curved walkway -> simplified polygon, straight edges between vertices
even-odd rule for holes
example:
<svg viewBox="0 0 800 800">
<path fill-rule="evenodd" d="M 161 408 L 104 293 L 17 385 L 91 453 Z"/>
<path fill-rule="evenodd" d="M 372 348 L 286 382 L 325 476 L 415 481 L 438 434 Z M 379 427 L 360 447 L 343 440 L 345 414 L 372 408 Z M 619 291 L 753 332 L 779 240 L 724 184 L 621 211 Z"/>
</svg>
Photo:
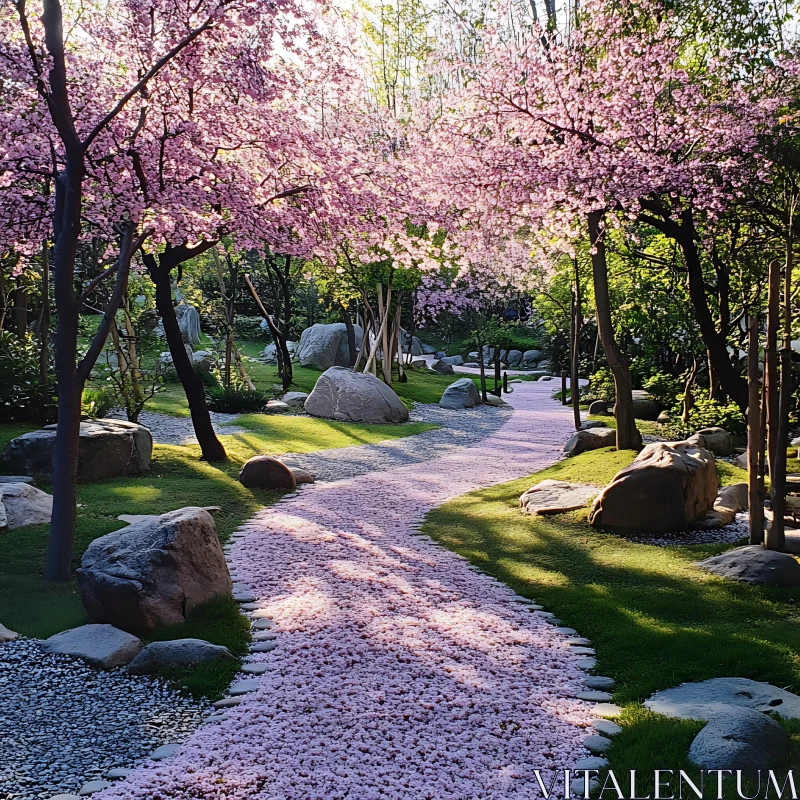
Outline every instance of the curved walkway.
<svg viewBox="0 0 800 800">
<path fill-rule="evenodd" d="M 269 670 L 256 678 L 257 688 L 219 722 L 199 728 L 172 759 L 137 770 L 129 779 L 96 796 L 104 798 L 215 798 L 393 800 L 508 800 L 538 796 L 533 769 L 568 768 L 587 754 L 583 747 L 593 704 L 572 697 L 584 687 L 584 675 L 564 636 L 515 598 L 506 586 L 470 568 L 464 559 L 414 533 L 427 510 L 468 491 L 525 475 L 554 463 L 571 429 L 571 411 L 550 399 L 551 386 L 527 383 L 508 398 L 516 409 L 504 426 L 477 445 L 424 462 L 310 487 L 259 514 L 243 528 L 230 556 L 234 574 L 258 599 L 252 606 L 260 628 L 274 624 L 260 636 L 277 644 L 273 652 L 253 654 L 249 660 L 269 665 Z"/>
</svg>

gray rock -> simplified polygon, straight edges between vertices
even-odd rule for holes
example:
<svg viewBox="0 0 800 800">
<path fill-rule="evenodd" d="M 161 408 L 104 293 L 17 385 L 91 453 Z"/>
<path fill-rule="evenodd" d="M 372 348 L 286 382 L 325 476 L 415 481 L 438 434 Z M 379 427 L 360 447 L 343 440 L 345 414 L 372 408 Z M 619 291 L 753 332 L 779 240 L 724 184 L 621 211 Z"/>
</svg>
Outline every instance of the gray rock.
<svg viewBox="0 0 800 800">
<path fill-rule="evenodd" d="M 301 408 L 303 407 L 308 396 L 308 393 L 293 391 L 285 394 L 282 399 L 290 408 Z"/>
<path fill-rule="evenodd" d="M 539 361 L 541 357 L 541 352 L 535 348 L 530 350 L 526 350 L 522 355 L 522 361 L 528 363 L 534 363 Z"/>
<path fill-rule="evenodd" d="M 58 633 L 40 643 L 44 652 L 67 655 L 82 659 L 94 667 L 108 669 L 127 664 L 134 658 L 143 647 L 143 643 L 136 637 L 109 624 L 90 624 Z"/>
<path fill-rule="evenodd" d="M 266 346 L 262 352 L 261 357 L 262 361 L 269 364 L 277 364 L 277 346 L 273 343 Z M 286 347 L 292 360 L 295 358 L 298 346 L 296 342 L 290 341 L 286 341 Z"/>
<path fill-rule="evenodd" d="M 703 428 L 697 432 L 697 435 L 702 436 L 705 443 L 705 447 L 717 456 L 722 456 L 726 457 L 731 456 L 735 453 L 735 448 L 732 436 L 726 431 L 719 427 Z"/>
<path fill-rule="evenodd" d="M 570 783 L 570 793 L 573 797 L 580 798 L 588 798 L 596 793 L 601 787 L 599 780 L 588 773 L 579 777 L 573 779 Z M 587 778 L 589 778 L 587 788 Z"/>
<path fill-rule="evenodd" d="M 53 500 L 52 496 L 29 484 L 22 482 L 10 483 L 0 482 L 0 530 L 5 528 L 14 529 L 30 525 L 50 523 Z"/>
<path fill-rule="evenodd" d="M 588 670 L 593 669 L 596 665 L 596 658 L 586 657 L 588 658 L 583 658 L 576 661 L 576 665 L 579 669 Z"/>
<path fill-rule="evenodd" d="M 308 366 L 325 371 L 334 366 L 343 367 L 350 367 L 350 354 L 347 336 L 347 326 L 343 323 L 315 324 L 303 331 L 298 345 L 296 354 L 302 366 Z M 354 326 L 356 348 L 360 348 L 363 336 L 363 330 L 359 325 Z"/>
<path fill-rule="evenodd" d="M 423 354 L 428 355 L 434 354 L 437 350 L 432 346 L 426 343 L 422 343 L 422 350 Z"/>
<path fill-rule="evenodd" d="M 435 351 L 435 358 L 438 359 L 444 358 L 447 355 L 445 351 Z"/>
<path fill-rule="evenodd" d="M 525 513 L 542 515 L 562 513 L 584 507 L 596 497 L 599 492 L 597 487 L 548 479 L 536 484 L 521 495 L 519 502 Z"/>
<path fill-rule="evenodd" d="M 217 709 L 221 709 L 230 708 L 239 705 L 242 701 L 242 697 L 227 697 L 213 703 L 213 708 Z"/>
<path fill-rule="evenodd" d="M 762 713 L 777 713 L 785 718 L 800 719 L 800 696 L 766 683 L 743 678 L 729 677 L 712 679 L 695 683 L 687 683 L 655 693 L 643 704 L 651 711 L 671 718 L 706 720 L 732 708 L 747 708 Z"/>
<path fill-rule="evenodd" d="M 276 649 L 277 645 L 276 643 L 271 641 L 261 642 L 255 644 L 250 647 L 250 652 L 257 653 L 266 653 L 271 652 Z"/>
<path fill-rule="evenodd" d="M 447 364 L 454 366 L 463 366 L 464 360 L 461 355 L 456 355 L 454 356 L 446 356 L 440 359 L 442 361 Z"/>
<path fill-rule="evenodd" d="M 725 508 L 735 512 L 743 511 L 748 509 L 748 485 L 745 483 L 736 483 L 724 487 L 720 489 L 714 505 L 714 509 L 721 508 Z"/>
<path fill-rule="evenodd" d="M 505 360 L 510 367 L 514 367 L 518 365 L 523 359 L 523 355 L 522 351 L 511 349 L 513 350 L 509 350 L 504 360 Z"/>
<path fill-rule="evenodd" d="M 235 682 L 231 687 L 229 691 L 231 696 L 235 697 L 257 691 L 260 685 L 258 679 L 246 679 Z"/>
<path fill-rule="evenodd" d="M 0 643 L 12 641 L 18 637 L 18 634 L 0 623 Z"/>
<path fill-rule="evenodd" d="M 440 359 L 435 361 L 431 365 L 431 370 L 432 370 L 440 374 L 454 374 L 453 366 Z"/>
<path fill-rule="evenodd" d="M 603 736 L 595 734 L 597 735 L 592 735 L 583 740 L 584 747 L 594 754 L 601 754 L 607 751 L 612 744 L 611 740 Z"/>
<path fill-rule="evenodd" d="M 603 719 L 592 720 L 592 727 L 599 733 L 608 736 L 613 736 L 622 731 L 622 727 L 610 720 Z"/>
<path fill-rule="evenodd" d="M 208 512 L 196 507 L 189 507 L 165 514 L 153 521 L 137 523 L 94 540 L 84 553 L 77 575 L 84 606 L 91 617 L 100 622 L 110 622 L 125 630 L 136 631 L 183 622 L 196 606 L 215 597 L 231 595 L 232 585 L 213 519 Z"/>
<path fill-rule="evenodd" d="M 614 679 L 606 676 L 590 676 L 585 679 L 586 686 L 592 689 L 600 689 L 605 690 L 613 688 L 615 684 Z"/>
<path fill-rule="evenodd" d="M 68 793 L 60 793 L 49 798 L 49 800 L 80 800 L 79 796 L 74 794 Z"/>
<path fill-rule="evenodd" d="M 582 691 L 575 695 L 577 699 L 593 702 L 606 702 L 611 700 L 612 696 L 610 693 L 603 691 Z"/>
<path fill-rule="evenodd" d="M 145 646 L 138 654 L 129 665 L 129 670 L 135 674 L 154 674 L 165 668 L 174 667 L 182 668 L 195 666 L 199 664 L 222 661 L 230 661 L 234 658 L 226 647 L 212 644 L 200 639 L 188 638 L 168 641 L 156 641 Z"/>
<path fill-rule="evenodd" d="M 90 482 L 123 475 L 137 475 L 149 470 L 152 451 L 152 437 L 149 430 L 143 426 L 120 420 L 103 419 L 83 421 L 80 426 L 78 469 L 78 479 L 82 482 Z M 47 475 L 51 474 L 56 433 L 56 425 L 48 425 L 44 429 L 24 434 L 8 443 L 2 457 L 2 467 L 8 471 Z"/>
<path fill-rule="evenodd" d="M 736 548 L 698 563 L 699 568 L 716 575 L 738 581 L 756 585 L 793 586 L 800 586 L 800 565 L 791 554 L 763 549 L 762 545 L 748 545 L 743 547 Z"/>
<path fill-rule="evenodd" d="M 280 413 L 289 411 L 290 407 L 288 404 L 281 400 L 276 400 L 269 400 L 263 410 L 263 413 Z"/>
<path fill-rule="evenodd" d="M 417 369 L 427 369 L 427 361 L 420 359 L 418 360 L 412 360 L 410 367 Z"/>
<path fill-rule="evenodd" d="M 181 745 L 177 743 L 170 743 L 159 746 L 150 756 L 151 760 L 156 761 L 160 761 L 168 758 L 176 754 L 180 750 Z"/>
<path fill-rule="evenodd" d="M 790 743 L 788 734 L 782 726 L 762 713 L 749 709 L 730 709 L 712 718 L 694 739 L 689 750 L 689 760 L 707 769 L 767 770 L 780 765 L 789 754 Z"/>
<path fill-rule="evenodd" d="M 133 773 L 133 769 L 129 768 L 113 768 L 106 773 L 105 777 L 110 780 L 118 780 L 125 779 Z"/>
<path fill-rule="evenodd" d="M 279 489 L 295 491 L 297 483 L 291 468 L 275 457 L 264 455 L 251 457 L 243 466 L 239 474 L 239 482 L 248 488 Z"/>
<path fill-rule="evenodd" d="M 591 403 L 588 410 L 588 414 L 591 416 L 599 416 L 608 415 L 608 404 L 606 401 L 598 400 Z"/>
<path fill-rule="evenodd" d="M 563 451 L 566 456 L 570 457 L 578 455 L 584 452 L 605 447 L 615 446 L 616 442 L 616 430 L 608 428 L 595 428 L 588 430 L 581 430 L 572 435 L 565 445 Z"/>
<path fill-rule="evenodd" d="M 24 483 L 32 485 L 35 485 L 35 481 L 32 477 L 28 476 L 16 475 L 0 475 L 0 484 L 9 483 Z"/>
<path fill-rule="evenodd" d="M 599 770 L 607 768 L 609 763 L 607 759 L 599 756 L 589 756 L 589 757 L 581 759 L 572 765 L 572 770 Z"/>
<path fill-rule="evenodd" d="M 665 411 L 661 411 L 656 421 L 661 424 L 664 424 L 670 422 L 672 418 L 672 416 L 669 411 L 663 410 Z"/>
<path fill-rule="evenodd" d="M 79 797 L 83 797 L 90 796 L 110 787 L 111 783 L 105 780 L 93 780 L 84 784 L 79 791 Z"/>
<path fill-rule="evenodd" d="M 183 340 L 192 346 L 200 342 L 201 338 L 201 322 L 199 313 L 195 307 L 183 301 L 174 308 Z"/>
<path fill-rule="evenodd" d="M 622 710 L 618 705 L 611 703 L 599 703 L 592 709 L 592 713 L 597 717 L 613 719 L 621 716 Z"/>
<path fill-rule="evenodd" d="M 343 421 L 374 423 L 397 423 L 406 422 L 409 417 L 408 410 L 394 391 L 375 376 L 368 373 L 359 373 L 337 365 L 326 370 L 318 379 L 314 389 L 306 400 L 305 409 L 312 416 Z"/>
<path fill-rule="evenodd" d="M 214 371 L 217 366 L 214 354 L 209 351 L 197 351 L 193 353 L 192 360 L 193 367 L 196 372 L 208 375 Z"/>
<path fill-rule="evenodd" d="M 500 397 L 496 395 L 492 394 L 487 394 L 486 405 L 497 407 L 507 406 L 508 404 Z"/>
<path fill-rule="evenodd" d="M 607 424 L 603 421 L 597 420 L 586 420 L 581 423 L 580 430 L 589 430 L 597 428 L 608 428 Z"/>
<path fill-rule="evenodd" d="M 470 378 L 462 378 L 449 385 L 444 392 L 439 404 L 442 407 L 450 409 L 460 409 L 471 408 L 481 404 L 481 395 L 474 381 Z"/>
<path fill-rule="evenodd" d="M 242 666 L 241 671 L 246 674 L 260 675 L 270 670 L 269 665 L 262 663 L 249 663 Z"/>
<path fill-rule="evenodd" d="M 589 521 L 594 527 L 636 532 L 642 534 L 689 530 L 710 511 L 717 496 L 718 480 L 714 459 L 711 453 L 701 448 L 694 447 L 686 442 L 668 443 L 657 442 L 646 446 L 628 467 L 622 469 L 596 499 L 589 516 Z"/>
</svg>

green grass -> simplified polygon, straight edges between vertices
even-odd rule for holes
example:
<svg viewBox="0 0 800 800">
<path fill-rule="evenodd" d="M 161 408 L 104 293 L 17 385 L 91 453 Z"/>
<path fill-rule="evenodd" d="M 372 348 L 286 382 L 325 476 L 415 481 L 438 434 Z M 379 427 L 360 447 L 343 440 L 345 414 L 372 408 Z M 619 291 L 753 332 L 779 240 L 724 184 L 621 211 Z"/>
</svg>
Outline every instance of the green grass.
<svg viewBox="0 0 800 800">
<path fill-rule="evenodd" d="M 565 460 L 536 475 L 462 496 L 429 513 L 423 531 L 503 581 L 523 596 L 534 597 L 580 635 L 590 638 L 597 651 L 597 672 L 616 679 L 614 700 L 625 707 L 624 731 L 615 738 L 608 757 L 614 770 L 687 767 L 687 748 L 699 725 L 665 719 L 645 711 L 640 704 L 653 692 L 687 681 L 698 681 L 714 677 L 737 676 L 767 681 L 795 692 L 800 688 L 800 618 L 797 612 L 799 589 L 754 587 L 712 576 L 697 569 L 692 563 L 725 550 L 726 546 L 659 547 L 632 543 L 620 537 L 595 531 L 586 523 L 587 510 L 550 517 L 525 517 L 518 509 L 519 494 L 541 479 L 550 478 L 605 485 L 635 454 L 603 449 Z M 728 464 L 718 465 L 722 485 L 746 480 L 746 473 Z"/>
</svg>

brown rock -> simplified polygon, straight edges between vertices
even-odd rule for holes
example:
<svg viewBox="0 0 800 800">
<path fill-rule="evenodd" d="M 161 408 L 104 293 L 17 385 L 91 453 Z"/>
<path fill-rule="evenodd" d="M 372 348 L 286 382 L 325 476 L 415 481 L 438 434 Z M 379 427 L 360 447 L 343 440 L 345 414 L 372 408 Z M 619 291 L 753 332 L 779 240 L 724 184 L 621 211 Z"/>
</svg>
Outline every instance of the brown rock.
<svg viewBox="0 0 800 800">
<path fill-rule="evenodd" d="M 696 521 L 705 517 L 712 508 L 717 495 L 718 481 L 713 455 L 707 451 L 684 442 L 671 443 L 655 443 L 646 446 L 630 466 L 620 471 L 595 501 L 589 516 L 590 523 L 595 527 L 642 533 L 657 533 L 690 529 Z"/>
<path fill-rule="evenodd" d="M 278 459 L 267 455 L 251 457 L 241 469 L 239 476 L 240 483 L 250 488 L 295 490 L 297 482 L 291 469 Z"/>
</svg>

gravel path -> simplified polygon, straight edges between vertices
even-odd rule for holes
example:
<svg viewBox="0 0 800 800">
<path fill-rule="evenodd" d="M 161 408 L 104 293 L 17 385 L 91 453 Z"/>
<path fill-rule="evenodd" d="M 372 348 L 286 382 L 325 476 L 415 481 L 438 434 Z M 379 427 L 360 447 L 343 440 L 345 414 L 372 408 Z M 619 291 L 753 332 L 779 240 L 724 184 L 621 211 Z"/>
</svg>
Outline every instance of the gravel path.
<svg viewBox="0 0 800 800">
<path fill-rule="evenodd" d="M 235 539 L 231 559 L 236 579 L 246 584 L 258 600 L 249 606 L 275 644 L 274 652 L 255 652 L 248 660 L 267 664 L 270 670 L 253 680 L 252 691 L 219 722 L 202 726 L 171 760 L 138 769 L 129 779 L 102 792 L 97 798 L 257 798 L 261 800 L 368 800 L 459 800 L 531 798 L 535 769 L 568 767 L 587 754 L 583 744 L 593 704 L 573 696 L 586 687 L 580 652 L 541 614 L 516 601 L 508 587 L 469 567 L 466 560 L 417 535 L 415 528 L 429 509 L 470 490 L 528 474 L 555 462 L 570 431 L 571 411 L 550 400 L 551 388 L 530 383 L 509 398 L 517 410 L 502 427 L 479 444 L 419 463 L 309 487 L 255 516 Z"/>
<path fill-rule="evenodd" d="M 96 671 L 81 661 L 67 656 L 43 653 L 35 640 L 20 638 L 0 646 L 0 799 L 5 800 L 39 800 L 61 793 L 76 793 L 86 781 L 102 778 L 111 768 L 127 767 L 146 758 L 156 747 L 169 742 L 182 742 L 198 725 L 206 706 L 184 698 L 153 678 L 135 677 L 120 671 Z"/>
<path fill-rule="evenodd" d="M 139 423 L 150 429 L 155 443 L 180 445 L 197 443 L 191 418 L 187 417 L 176 417 L 164 414 L 142 411 L 139 418 Z M 226 424 L 238 419 L 239 415 L 210 412 L 211 420 L 215 430 L 219 434 L 229 435 L 249 432 L 244 427 Z M 108 418 L 126 419 L 125 412 L 119 409 L 109 413 Z"/>
</svg>

